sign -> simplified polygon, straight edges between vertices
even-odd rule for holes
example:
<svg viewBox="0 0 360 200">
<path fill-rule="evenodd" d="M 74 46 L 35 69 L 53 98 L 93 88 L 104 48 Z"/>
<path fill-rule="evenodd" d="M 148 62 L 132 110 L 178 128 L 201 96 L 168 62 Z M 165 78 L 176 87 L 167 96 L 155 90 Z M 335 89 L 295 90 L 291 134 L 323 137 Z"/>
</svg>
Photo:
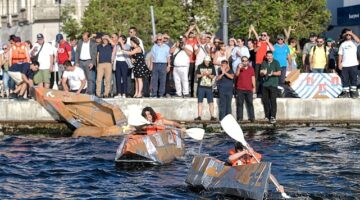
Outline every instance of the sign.
<svg viewBox="0 0 360 200">
<path fill-rule="evenodd" d="M 335 73 L 298 73 L 297 79 L 290 83 L 292 89 L 297 93 L 299 97 L 304 99 L 313 98 L 337 98 L 342 91 L 342 86 L 340 77 Z"/>
<path fill-rule="evenodd" d="M 337 24 L 340 26 L 347 26 L 360 25 L 360 5 L 356 5 L 354 6 L 338 8 L 337 9 Z"/>
</svg>

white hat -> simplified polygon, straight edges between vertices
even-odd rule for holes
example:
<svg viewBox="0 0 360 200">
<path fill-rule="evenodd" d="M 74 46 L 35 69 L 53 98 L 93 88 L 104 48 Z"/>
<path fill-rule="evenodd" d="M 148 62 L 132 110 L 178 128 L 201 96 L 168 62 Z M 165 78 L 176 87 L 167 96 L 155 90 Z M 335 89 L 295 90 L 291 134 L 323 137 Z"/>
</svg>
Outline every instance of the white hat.
<svg viewBox="0 0 360 200">
<path fill-rule="evenodd" d="M 207 55 L 206 57 L 205 55 L 204 61 L 211 61 L 211 57 Z"/>
</svg>

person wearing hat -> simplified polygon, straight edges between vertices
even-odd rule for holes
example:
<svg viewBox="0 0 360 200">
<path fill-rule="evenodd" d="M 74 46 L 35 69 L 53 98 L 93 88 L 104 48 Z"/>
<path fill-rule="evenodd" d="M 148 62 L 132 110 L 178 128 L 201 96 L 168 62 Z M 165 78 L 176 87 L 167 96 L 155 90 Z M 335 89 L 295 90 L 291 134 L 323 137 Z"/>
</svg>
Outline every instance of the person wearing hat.
<svg viewBox="0 0 360 200">
<path fill-rule="evenodd" d="M 280 64 L 281 70 L 281 74 L 279 82 L 279 87 L 278 87 L 281 91 L 282 96 L 284 92 L 285 82 L 286 73 L 289 66 L 290 69 L 291 68 L 291 64 L 290 51 L 289 47 L 285 43 L 284 41 L 285 37 L 283 34 L 279 34 L 278 36 L 277 34 L 277 41 L 275 45 L 274 46 L 274 50 L 273 55 L 275 60 L 277 60 Z"/>
<path fill-rule="evenodd" d="M 338 48 L 336 46 L 335 41 L 331 38 L 327 38 L 326 43 L 327 48 L 329 49 L 328 62 L 328 69 L 330 73 L 335 73 L 335 72 L 337 65 L 337 61 L 336 59 L 338 55 Z"/>
<path fill-rule="evenodd" d="M 216 74 L 214 65 L 211 61 L 211 57 L 207 54 L 204 59 L 204 62 L 197 67 L 196 74 L 197 79 L 198 83 L 197 93 L 198 103 L 198 117 L 195 118 L 195 120 L 201 120 L 202 118 L 203 100 L 206 96 L 207 102 L 209 105 L 209 111 L 211 118 L 209 119 L 215 121 L 216 119 L 214 116 L 214 111 L 213 94 L 212 90 L 213 82 L 214 79 Z"/>
<path fill-rule="evenodd" d="M 56 43 L 58 43 L 57 53 L 58 71 L 58 76 L 57 80 L 61 80 L 63 72 L 65 71 L 64 62 L 69 60 L 70 62 L 72 58 L 72 50 L 70 44 L 67 42 L 65 40 L 62 34 L 61 35 L 60 33 L 56 35 Z M 61 81 L 60 81 L 56 84 L 61 85 Z"/>
<path fill-rule="evenodd" d="M 310 55 L 310 51 L 312 47 L 316 46 L 316 42 L 317 36 L 314 32 L 311 32 L 310 35 L 309 39 L 310 41 L 305 44 L 303 48 L 303 54 L 302 58 L 303 68 L 302 67 L 303 72 L 310 72 L 310 59 L 309 61 Z"/>
<path fill-rule="evenodd" d="M 44 35 L 40 33 L 38 34 L 37 35 L 37 41 L 34 45 L 32 49 L 30 50 L 32 58 L 32 61 L 38 61 L 40 65 L 39 66 L 39 70 L 34 77 L 34 83 L 40 87 L 50 88 L 50 82 L 51 72 L 53 71 L 54 67 L 54 51 L 52 45 L 44 40 Z"/>
</svg>

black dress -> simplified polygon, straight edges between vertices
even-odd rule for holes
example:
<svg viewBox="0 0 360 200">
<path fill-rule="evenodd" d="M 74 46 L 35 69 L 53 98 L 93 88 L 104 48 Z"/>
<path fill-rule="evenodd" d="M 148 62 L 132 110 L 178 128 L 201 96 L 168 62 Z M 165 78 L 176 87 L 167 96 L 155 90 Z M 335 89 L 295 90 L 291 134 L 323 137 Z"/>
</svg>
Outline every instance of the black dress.
<svg viewBox="0 0 360 200">
<path fill-rule="evenodd" d="M 150 71 L 147 66 L 145 62 L 145 59 L 143 53 L 141 52 L 142 53 L 137 53 L 132 56 L 132 58 L 136 61 L 132 64 L 134 64 L 134 70 L 133 68 L 134 77 L 137 78 L 143 78 L 149 76 L 150 72 Z"/>
</svg>

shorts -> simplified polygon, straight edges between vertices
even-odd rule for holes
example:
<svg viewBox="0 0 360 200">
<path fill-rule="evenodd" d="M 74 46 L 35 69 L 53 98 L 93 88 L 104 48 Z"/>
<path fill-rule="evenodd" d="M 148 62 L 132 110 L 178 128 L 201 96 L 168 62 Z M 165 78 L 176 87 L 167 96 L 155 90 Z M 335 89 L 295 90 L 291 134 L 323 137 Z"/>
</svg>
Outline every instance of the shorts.
<svg viewBox="0 0 360 200">
<path fill-rule="evenodd" d="M 50 71 L 47 69 L 43 70 L 40 70 L 35 74 L 33 79 L 35 84 L 44 83 L 50 84 Z"/>
<path fill-rule="evenodd" d="M 198 87 L 198 103 L 202 103 L 203 102 L 203 98 L 205 97 L 207 98 L 207 102 L 209 103 L 213 103 L 213 95 L 212 88 L 210 88 Z"/>
<path fill-rule="evenodd" d="M 8 71 L 9 76 L 13 79 L 16 84 L 17 85 L 21 84 L 23 81 L 22 77 L 22 73 L 20 72 L 18 72 Z"/>
</svg>

